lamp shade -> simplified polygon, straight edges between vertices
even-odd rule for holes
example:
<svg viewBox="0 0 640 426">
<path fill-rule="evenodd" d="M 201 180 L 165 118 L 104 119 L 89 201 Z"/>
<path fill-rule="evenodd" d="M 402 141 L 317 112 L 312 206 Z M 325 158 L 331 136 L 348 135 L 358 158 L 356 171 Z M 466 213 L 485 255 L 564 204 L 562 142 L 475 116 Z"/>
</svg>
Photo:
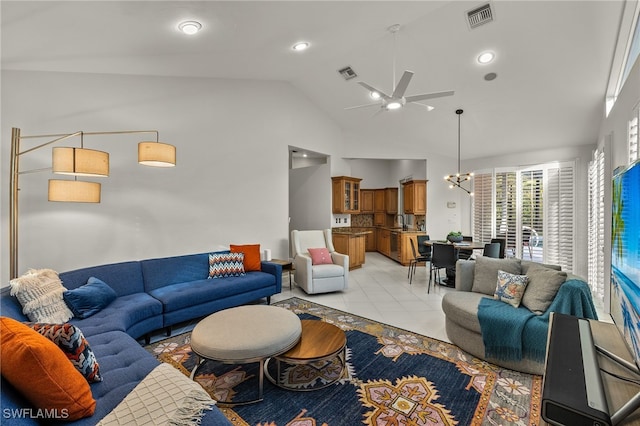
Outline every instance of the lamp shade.
<svg viewBox="0 0 640 426">
<path fill-rule="evenodd" d="M 52 149 L 53 155 L 53 172 L 59 174 L 63 174 L 79 176 L 91 176 L 100 177 L 109 175 L 109 154 L 106 152 L 82 148 L 64 147 L 56 147 Z"/>
<path fill-rule="evenodd" d="M 172 145 L 159 142 L 149 142 L 145 141 L 138 144 L 138 162 L 143 165 L 158 167 L 174 167 L 176 163 L 176 148 Z"/>
<path fill-rule="evenodd" d="M 53 180 L 49 180 L 48 191 L 48 201 L 67 202 L 101 203 L 101 185 L 100 183 L 71 180 Z"/>
</svg>

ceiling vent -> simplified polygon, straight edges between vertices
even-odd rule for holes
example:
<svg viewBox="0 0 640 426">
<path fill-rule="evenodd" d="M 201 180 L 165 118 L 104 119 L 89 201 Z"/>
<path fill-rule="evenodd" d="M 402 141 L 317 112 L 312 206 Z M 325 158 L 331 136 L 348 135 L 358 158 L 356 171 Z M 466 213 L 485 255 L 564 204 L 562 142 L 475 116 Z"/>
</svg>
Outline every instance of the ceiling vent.
<svg viewBox="0 0 640 426">
<path fill-rule="evenodd" d="M 358 76 L 357 75 L 353 69 L 349 66 L 348 66 L 338 70 L 338 71 L 341 76 L 346 80 L 349 80 L 354 78 Z"/>
<path fill-rule="evenodd" d="M 470 30 L 485 24 L 494 20 L 494 13 L 490 3 L 487 3 L 483 5 L 467 12 L 467 19 Z"/>
</svg>

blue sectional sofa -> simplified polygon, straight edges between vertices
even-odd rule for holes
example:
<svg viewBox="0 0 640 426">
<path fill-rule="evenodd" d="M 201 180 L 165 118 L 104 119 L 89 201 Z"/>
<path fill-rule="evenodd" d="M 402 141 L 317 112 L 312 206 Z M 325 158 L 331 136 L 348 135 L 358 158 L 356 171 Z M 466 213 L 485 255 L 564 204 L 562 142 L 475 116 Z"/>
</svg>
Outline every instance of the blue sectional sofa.
<svg viewBox="0 0 640 426">
<path fill-rule="evenodd" d="M 237 306 L 263 298 L 270 304 L 270 296 L 281 292 L 282 269 L 280 265 L 261 261 L 261 271 L 248 272 L 243 276 L 209 279 L 209 252 L 181 256 L 125 262 L 84 268 L 59 274 L 64 286 L 71 290 L 86 284 L 90 277 L 98 278 L 109 285 L 117 294 L 117 298 L 105 308 L 85 319 L 72 318 L 69 322 L 80 328 L 90 345 L 99 364 L 103 381 L 90 384 L 93 396 L 97 403 L 94 415 L 68 424 L 79 425 L 93 425 L 114 409 L 145 376 L 160 363 L 139 344 L 137 340 L 163 328 L 169 331 L 173 325 L 184 321 L 198 318 L 226 308 Z M 17 419 L 10 416 L 7 410 L 29 408 L 30 404 L 2 378 L 1 408 L 2 424 L 38 424 L 34 419 Z M 28 322 L 17 299 L 10 295 L 10 287 L 3 287 L 0 293 L 0 315 Z M 215 406 L 212 411 L 208 411 L 202 420 L 202 425 L 217 425 L 230 424 Z"/>
</svg>

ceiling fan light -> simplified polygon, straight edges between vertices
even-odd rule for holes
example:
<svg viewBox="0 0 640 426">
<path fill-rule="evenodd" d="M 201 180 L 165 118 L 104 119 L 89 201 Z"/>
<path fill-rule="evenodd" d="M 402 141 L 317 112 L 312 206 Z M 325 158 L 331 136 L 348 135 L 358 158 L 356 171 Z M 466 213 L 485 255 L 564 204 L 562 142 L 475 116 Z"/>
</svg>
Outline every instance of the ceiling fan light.
<svg viewBox="0 0 640 426">
<path fill-rule="evenodd" d="M 394 110 L 398 109 L 402 107 L 402 105 L 400 102 L 396 101 L 392 101 L 387 104 L 386 107 L 387 110 Z"/>
</svg>

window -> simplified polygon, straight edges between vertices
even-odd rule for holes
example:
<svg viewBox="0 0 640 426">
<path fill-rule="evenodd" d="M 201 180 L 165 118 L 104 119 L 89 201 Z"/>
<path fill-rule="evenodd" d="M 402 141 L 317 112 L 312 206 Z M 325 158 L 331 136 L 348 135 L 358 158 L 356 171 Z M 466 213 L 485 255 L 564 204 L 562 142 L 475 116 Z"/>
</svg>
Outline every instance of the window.
<svg viewBox="0 0 640 426">
<path fill-rule="evenodd" d="M 589 195 L 588 216 L 588 281 L 594 295 L 597 299 L 604 300 L 605 286 L 604 258 L 605 236 L 605 219 L 604 196 L 605 184 L 604 173 L 604 161 L 605 157 L 603 149 L 601 148 L 593 152 L 593 157 L 589 164 L 588 175 L 588 191 Z"/>
<path fill-rule="evenodd" d="M 473 225 L 474 240 L 485 242 L 493 238 L 504 238 L 506 242 L 506 255 L 534 261 L 558 264 L 568 271 L 573 271 L 575 206 L 574 201 L 575 162 L 554 163 L 519 169 L 498 169 L 476 172 L 474 176 Z"/>
</svg>

